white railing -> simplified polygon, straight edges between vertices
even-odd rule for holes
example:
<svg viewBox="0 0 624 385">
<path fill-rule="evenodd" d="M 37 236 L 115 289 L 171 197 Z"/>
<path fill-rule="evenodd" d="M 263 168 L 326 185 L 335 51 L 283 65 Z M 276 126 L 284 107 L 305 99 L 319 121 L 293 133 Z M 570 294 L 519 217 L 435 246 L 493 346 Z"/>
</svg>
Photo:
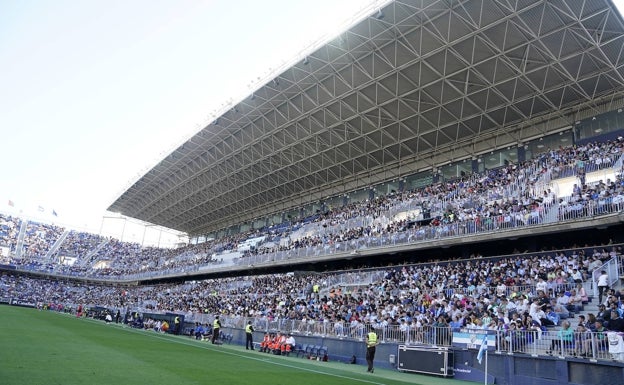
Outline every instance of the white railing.
<svg viewBox="0 0 624 385">
<path fill-rule="evenodd" d="M 368 332 L 374 330 L 382 343 L 390 343 L 453 347 L 453 332 L 480 332 L 485 331 L 496 335 L 496 353 L 509 354 L 522 354 L 564 357 L 573 357 L 598 360 L 624 360 L 624 356 L 609 353 L 609 337 L 614 341 L 624 334 L 606 330 L 598 331 L 564 328 L 557 330 L 549 330 L 535 326 L 531 327 L 519 326 L 513 321 L 506 325 L 499 324 L 498 329 L 468 328 L 454 328 L 450 326 L 433 326 L 393 325 L 381 326 L 380 324 L 312 321 L 303 321 L 283 319 L 257 319 L 238 317 L 225 317 L 224 328 L 226 332 L 235 329 L 242 329 L 250 319 L 256 331 L 275 333 L 291 333 L 296 337 L 317 337 L 342 339 L 363 340 Z M 206 316 L 200 323 L 210 324 L 213 316 Z"/>
<path fill-rule="evenodd" d="M 619 261 L 621 256 L 615 256 L 606 262 L 601 266 L 593 271 L 591 277 L 593 294 L 595 298 L 599 298 L 598 279 L 602 271 L 605 271 L 609 277 L 608 282 L 608 287 L 611 288 L 617 285 L 619 281 L 620 277 L 619 268 Z M 606 299 L 608 297 L 607 293 L 603 293 L 603 299 Z"/>
<path fill-rule="evenodd" d="M 466 236 L 527 228 L 544 224 L 549 211 L 555 204 L 544 204 L 538 210 L 534 210 L 523 215 L 501 215 L 470 220 L 419 226 L 398 232 L 374 234 L 340 242 L 327 242 L 321 245 L 267 253 L 251 254 L 228 261 L 180 266 L 166 270 L 114 275 L 99 275 L 95 272 L 64 272 L 60 275 L 88 277 L 117 280 L 121 279 L 132 280 L 169 276 L 182 273 L 187 274 L 200 271 L 205 272 L 227 266 L 245 266 L 252 267 L 265 264 L 275 264 L 339 254 L 356 254 L 371 248 L 381 249 L 389 247 L 402 246 L 443 239 L 462 238 Z M 624 197 L 616 196 L 597 201 L 573 202 L 559 206 L 558 218 L 559 222 L 593 218 L 624 211 Z M 39 270 L 38 266 L 16 266 L 21 270 Z"/>
</svg>

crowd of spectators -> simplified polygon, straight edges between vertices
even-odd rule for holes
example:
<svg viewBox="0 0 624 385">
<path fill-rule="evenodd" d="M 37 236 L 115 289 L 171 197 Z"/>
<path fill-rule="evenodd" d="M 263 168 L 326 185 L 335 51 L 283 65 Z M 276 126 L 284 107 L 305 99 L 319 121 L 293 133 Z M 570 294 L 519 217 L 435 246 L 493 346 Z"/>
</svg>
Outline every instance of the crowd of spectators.
<svg viewBox="0 0 624 385">
<path fill-rule="evenodd" d="M 0 247 L 5 248 L 6 254 L 3 259 L 8 260 L 7 256 L 15 253 L 18 237 L 19 232 L 21 225 L 21 219 L 16 217 L 6 216 L 0 213 Z M 2 258 L 1 253 L 0 258 Z"/>
<path fill-rule="evenodd" d="M 21 299 L 33 303 L 99 306 L 125 310 L 130 307 L 147 311 L 175 312 L 185 314 L 191 319 L 199 314 L 220 314 L 233 319 L 255 318 L 261 320 L 292 320 L 307 331 L 315 332 L 331 324 L 337 334 L 347 334 L 367 324 L 380 328 L 402 325 L 409 329 L 440 323 L 466 328 L 495 327 L 502 320 L 502 326 L 509 326 L 515 318 L 525 316 L 524 321 L 550 326 L 581 311 L 588 300 L 583 284 L 594 270 L 605 261 L 622 254 L 621 245 L 592 250 L 582 249 L 493 258 L 475 256 L 469 260 L 429 263 L 386 268 L 375 273 L 359 271 L 308 275 L 281 274 L 205 280 L 155 286 L 118 287 L 32 278 L 5 273 L 0 278 L 0 297 Z M 621 314 L 623 308 L 620 296 L 605 296 L 604 306 Z M 611 314 L 597 314 L 598 319 L 608 324 Z M 371 278 L 367 284 L 362 280 L 363 274 Z M 335 282 L 357 282 L 353 284 L 332 284 Z M 322 289 L 315 292 L 315 284 Z"/>
<path fill-rule="evenodd" d="M 622 152 L 623 140 L 552 150 L 522 164 L 514 164 L 451 181 L 438 182 L 423 188 L 377 197 L 371 200 L 329 209 L 304 219 L 290 227 L 271 228 L 239 234 L 175 250 L 146 247 L 92 234 L 66 230 L 57 226 L 27 221 L 0 214 L 0 245 L 9 249 L 9 256 L 4 256 L 0 262 L 51 273 L 85 276 L 113 277 L 158 271 L 179 271 L 217 262 L 219 253 L 233 250 L 243 241 L 253 236 L 263 235 L 269 247 L 253 247 L 243 253 L 241 261 L 253 255 L 284 252 L 313 247 L 331 247 L 337 243 L 407 232 L 416 239 L 423 233 L 448 234 L 453 231 L 470 231 L 470 225 L 493 229 L 540 222 L 544 214 L 557 198 L 552 191 L 539 189 L 545 177 L 552 178 L 551 174 L 566 175 L 571 171 L 582 177 L 589 170 L 609 166 Z M 566 213 L 574 207 L 582 206 L 585 215 L 599 213 L 605 206 L 621 203 L 624 188 L 620 174 L 616 179 L 589 185 L 581 182 L 572 192 L 570 199 L 559 199 L 559 211 Z M 430 221 L 415 221 L 407 216 L 398 215 L 410 211 L 404 208 L 418 206 L 428 213 Z M 16 253 L 19 238 L 23 237 L 22 253 Z M 63 260 L 69 257 L 76 260 L 70 264 Z M 454 282 L 449 282 L 447 288 L 454 288 Z M 23 226 L 25 235 L 20 237 Z M 555 283 L 559 277 L 551 277 Z"/>
<path fill-rule="evenodd" d="M 541 223 L 553 205 L 557 204 L 559 215 L 564 217 L 594 215 L 610 211 L 624 203 L 624 185 L 621 174 L 612 180 L 590 184 L 584 183 L 584 177 L 588 171 L 612 166 L 622 153 L 624 140 L 620 139 L 612 141 L 554 149 L 519 164 L 509 164 L 500 168 L 470 175 L 450 181 L 440 181 L 426 187 L 385 195 L 335 208 L 327 207 L 315 214 L 285 226 L 263 228 L 176 249 L 153 248 L 73 230 L 69 231 L 57 226 L 27 221 L 19 258 L 17 252 L 23 220 L 0 214 L 0 246 L 6 246 L 10 251 L 0 262 L 17 265 L 24 268 L 71 275 L 115 278 L 131 275 L 182 271 L 219 263 L 223 254 L 234 251 L 246 240 L 253 237 L 263 241 L 240 252 L 236 262 L 242 264 L 251 257 L 309 249 L 330 250 L 340 244 L 356 241 L 368 241 L 390 236 L 398 237 L 407 242 L 414 242 L 419 240 Z M 559 197 L 547 186 L 551 178 L 570 174 L 579 176 L 579 182 L 569 196 Z M 418 218 L 412 217 L 416 206 L 423 214 Z"/>
</svg>

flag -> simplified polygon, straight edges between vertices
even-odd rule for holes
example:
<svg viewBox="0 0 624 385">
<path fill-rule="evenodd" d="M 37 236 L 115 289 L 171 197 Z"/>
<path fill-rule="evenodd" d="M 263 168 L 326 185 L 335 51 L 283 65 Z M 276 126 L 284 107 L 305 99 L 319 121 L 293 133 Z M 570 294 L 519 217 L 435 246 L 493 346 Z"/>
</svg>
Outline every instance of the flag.
<svg viewBox="0 0 624 385">
<path fill-rule="evenodd" d="M 8 206 L 13 207 L 15 207 L 14 202 L 12 200 L 8 200 Z"/>
<path fill-rule="evenodd" d="M 56 211 L 53 209 L 52 211 L 52 215 L 56 217 L 57 216 L 58 216 Z"/>
<path fill-rule="evenodd" d="M 40 206 L 38 206 L 38 211 L 40 212 L 44 212 L 45 211 L 44 207 Z"/>
<path fill-rule="evenodd" d="M 480 365 L 482 363 L 482 359 L 484 354 L 487 350 L 488 343 L 487 340 L 487 334 L 484 334 L 483 340 L 477 356 L 477 360 Z"/>
</svg>

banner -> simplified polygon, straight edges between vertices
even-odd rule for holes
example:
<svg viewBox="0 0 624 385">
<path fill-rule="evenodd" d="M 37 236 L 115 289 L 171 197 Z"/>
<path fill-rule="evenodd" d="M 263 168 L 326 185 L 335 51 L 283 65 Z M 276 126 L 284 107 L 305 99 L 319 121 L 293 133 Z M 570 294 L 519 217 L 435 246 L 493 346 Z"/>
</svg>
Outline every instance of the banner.
<svg viewBox="0 0 624 385">
<path fill-rule="evenodd" d="M 465 329 L 458 332 L 453 332 L 453 336 L 452 345 L 455 347 L 471 349 L 481 349 L 483 342 L 487 341 L 487 348 L 491 350 L 495 349 L 496 345 L 496 334 L 488 334 L 488 330 L 473 330 Z M 493 330 L 492 333 L 496 333 Z"/>
</svg>

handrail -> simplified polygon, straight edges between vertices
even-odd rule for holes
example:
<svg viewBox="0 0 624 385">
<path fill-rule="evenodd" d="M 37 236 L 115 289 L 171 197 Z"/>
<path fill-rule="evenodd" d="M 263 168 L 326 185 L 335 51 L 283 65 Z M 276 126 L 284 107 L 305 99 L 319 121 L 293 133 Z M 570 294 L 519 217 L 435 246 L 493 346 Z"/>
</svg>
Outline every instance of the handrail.
<svg viewBox="0 0 624 385">
<path fill-rule="evenodd" d="M 593 293 L 596 298 L 598 298 L 598 279 L 602 271 L 605 271 L 609 277 L 608 286 L 612 287 L 617 284 L 620 278 L 619 260 L 622 256 L 615 255 L 601 266 L 595 269 L 592 273 L 591 280 Z M 605 299 L 607 297 L 605 294 Z"/>
</svg>

